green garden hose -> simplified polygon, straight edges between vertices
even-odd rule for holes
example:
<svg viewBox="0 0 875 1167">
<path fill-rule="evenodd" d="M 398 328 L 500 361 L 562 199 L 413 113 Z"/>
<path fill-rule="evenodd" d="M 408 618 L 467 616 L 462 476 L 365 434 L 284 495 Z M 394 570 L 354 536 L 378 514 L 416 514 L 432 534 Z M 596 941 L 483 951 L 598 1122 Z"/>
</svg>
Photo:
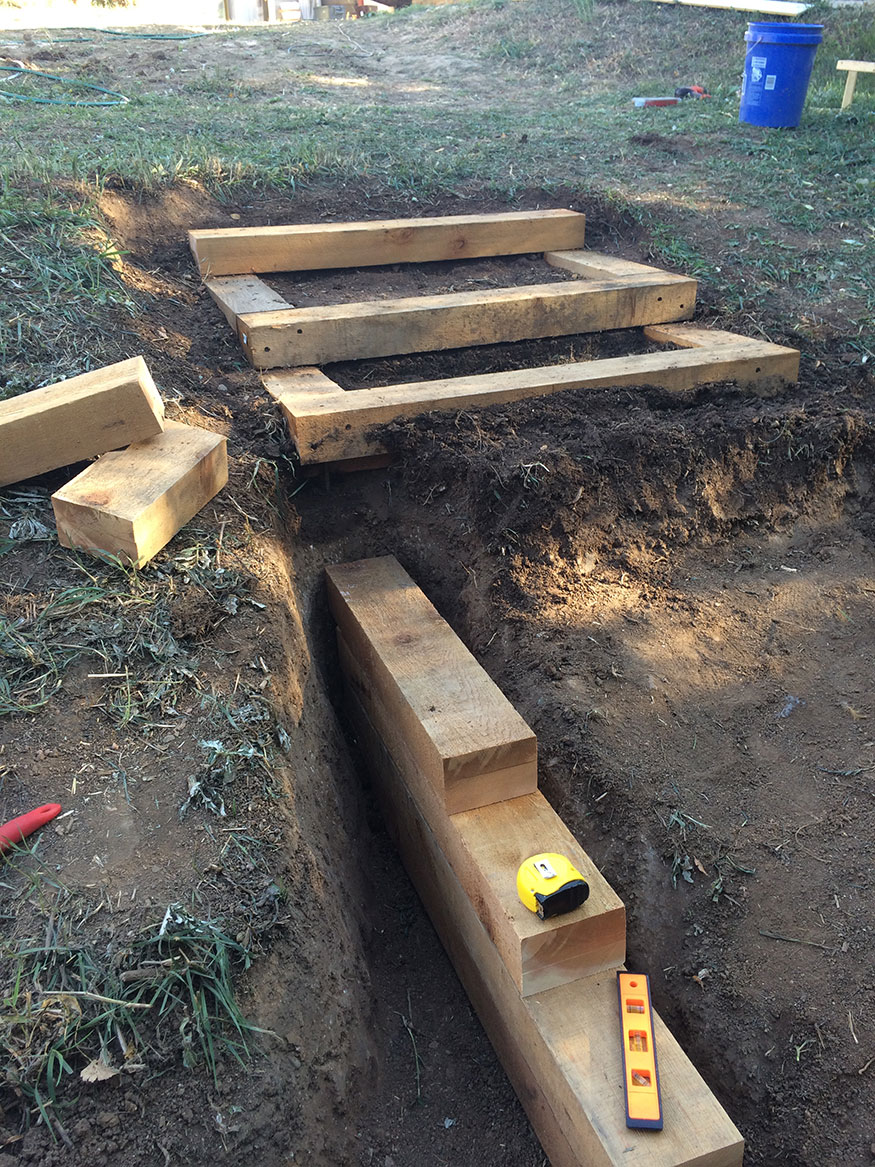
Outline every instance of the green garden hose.
<svg viewBox="0 0 875 1167">
<path fill-rule="evenodd" d="M 83 27 L 82 32 L 93 32 L 128 39 L 138 39 L 164 41 L 180 41 L 208 36 L 213 34 L 205 32 L 179 33 L 140 33 L 104 28 Z M 54 38 L 54 43 L 93 43 L 94 38 Z"/>
<path fill-rule="evenodd" d="M 0 89 L 0 96 L 13 100 L 63 106 L 112 106 L 126 104 L 130 101 L 126 96 L 98 85 L 71 78 L 66 78 L 17 66 L 0 66 L 0 71 L 31 77 L 37 77 L 67 85 L 107 94 L 113 100 L 75 100 L 33 96 Z"/>
</svg>

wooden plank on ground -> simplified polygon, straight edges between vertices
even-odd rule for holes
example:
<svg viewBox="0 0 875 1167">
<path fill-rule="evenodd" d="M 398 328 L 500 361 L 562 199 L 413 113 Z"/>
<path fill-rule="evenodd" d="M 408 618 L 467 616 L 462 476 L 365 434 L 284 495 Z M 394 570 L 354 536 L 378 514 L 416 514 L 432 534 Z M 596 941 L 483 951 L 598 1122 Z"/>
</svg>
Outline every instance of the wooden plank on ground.
<svg viewBox="0 0 875 1167">
<path fill-rule="evenodd" d="M 529 793 L 537 788 L 537 747 L 534 733 L 393 556 L 332 566 L 326 569 L 330 607 L 347 644 L 369 674 L 374 689 L 396 725 L 405 736 L 416 764 L 433 784 L 450 814 L 492 802 Z"/>
<path fill-rule="evenodd" d="M 553 1167 L 740 1167 L 744 1153 L 741 1136 L 659 1017 L 654 1017 L 665 1123 L 661 1133 L 626 1129 L 618 1028 L 616 975 L 606 974 L 564 985 L 531 997 L 521 997 L 507 969 L 362 707 L 351 697 L 347 708 L 370 767 L 387 823 L 418 892 Z"/>
<path fill-rule="evenodd" d="M 671 344 L 684 348 L 708 348 L 720 345 L 738 345 L 748 339 L 732 332 L 705 328 L 696 325 L 679 323 L 664 324 L 647 326 L 642 330 L 647 339 L 660 344 Z"/>
<path fill-rule="evenodd" d="M 656 267 L 635 262 L 619 257 L 582 249 L 546 252 L 544 258 L 549 265 L 591 279 L 613 279 L 619 277 L 632 277 L 646 275 L 660 275 L 666 280 L 684 281 L 690 278 L 679 274 L 665 272 Z"/>
<path fill-rule="evenodd" d="M 316 400 L 301 394 L 286 394 L 279 399 L 303 464 L 378 454 L 386 450 L 373 428 L 398 419 L 409 418 L 435 410 L 461 410 L 514 401 L 573 389 L 628 385 L 680 391 L 719 381 L 733 381 L 751 392 L 764 395 L 794 382 L 798 375 L 799 351 L 740 337 L 735 345 L 718 343 L 708 348 L 695 348 L 516 371 L 390 386 L 384 388 L 327 394 Z"/>
<path fill-rule="evenodd" d="M 569 210 L 557 209 L 493 214 L 319 224 L 195 230 L 188 233 L 191 250 L 204 278 L 237 274 L 375 266 L 405 262 L 422 262 L 539 252 L 584 246 L 585 215 Z"/>
<path fill-rule="evenodd" d="M 806 11 L 811 5 L 797 0 L 704 0 L 657 0 L 657 2 L 701 7 L 755 12 L 773 15 L 796 16 Z"/>
<path fill-rule="evenodd" d="M 325 396 L 343 392 L 342 387 L 316 367 L 299 367 L 287 369 L 279 369 L 266 371 L 261 374 L 261 381 L 267 391 L 279 402 L 287 395 Z"/>
<path fill-rule="evenodd" d="M 292 307 L 283 297 L 255 275 L 220 277 L 206 281 L 205 285 L 210 295 L 233 328 L 237 330 L 237 318 L 242 314 L 273 310 L 287 309 Z"/>
<path fill-rule="evenodd" d="M 119 451 L 106 454 L 54 494 L 52 501 L 61 544 L 110 554 L 140 567 L 154 556 L 227 482 L 228 474 L 225 437 L 200 428 L 168 421 L 162 434 Z"/>
<path fill-rule="evenodd" d="M 143 357 L 136 357 L 45 387 L 27 392 L 0 403 L 0 486 L 15 482 L 89 458 L 160 433 L 163 427 L 163 404 Z"/>
<path fill-rule="evenodd" d="M 442 798 L 411 757 L 403 732 L 387 711 L 370 676 L 339 635 L 340 664 L 346 682 L 389 751 L 419 809 L 505 963 L 519 991 L 526 996 L 621 965 L 625 959 L 625 910 L 622 902 L 554 810 L 539 791 L 449 816 Z M 543 922 L 520 903 L 515 883 L 518 867 L 527 857 L 544 852 L 557 852 L 568 856 L 591 886 L 588 900 L 575 911 Z"/>
<path fill-rule="evenodd" d="M 240 340 L 252 364 L 259 368 L 317 365 L 332 362 L 632 327 L 689 318 L 695 307 L 696 282 L 660 274 L 507 288 L 251 314 L 238 317 Z"/>
</svg>

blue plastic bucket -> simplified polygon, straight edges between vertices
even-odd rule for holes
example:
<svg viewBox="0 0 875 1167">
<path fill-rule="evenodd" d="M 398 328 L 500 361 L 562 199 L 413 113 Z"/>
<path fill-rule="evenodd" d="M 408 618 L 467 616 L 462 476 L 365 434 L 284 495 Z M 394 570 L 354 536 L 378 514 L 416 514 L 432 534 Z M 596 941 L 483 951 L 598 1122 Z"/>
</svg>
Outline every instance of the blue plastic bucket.
<svg viewBox="0 0 875 1167">
<path fill-rule="evenodd" d="M 786 128 L 797 126 L 801 117 L 817 47 L 821 43 L 823 25 L 790 23 L 750 22 L 745 37 L 747 44 L 739 117 L 740 122 L 767 127 Z"/>
</svg>

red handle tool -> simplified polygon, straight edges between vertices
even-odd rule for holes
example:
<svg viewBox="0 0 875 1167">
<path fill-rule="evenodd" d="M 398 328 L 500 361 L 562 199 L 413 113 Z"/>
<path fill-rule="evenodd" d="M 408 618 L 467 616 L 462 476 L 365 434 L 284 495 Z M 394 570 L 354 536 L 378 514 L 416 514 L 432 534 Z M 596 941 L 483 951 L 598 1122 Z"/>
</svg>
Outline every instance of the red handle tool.
<svg viewBox="0 0 875 1167">
<path fill-rule="evenodd" d="M 0 854 L 4 854 L 11 849 L 13 845 L 21 843 L 25 837 L 37 830 L 57 816 L 62 809 L 60 804 L 49 803 L 15 818 L 0 826 Z"/>
</svg>

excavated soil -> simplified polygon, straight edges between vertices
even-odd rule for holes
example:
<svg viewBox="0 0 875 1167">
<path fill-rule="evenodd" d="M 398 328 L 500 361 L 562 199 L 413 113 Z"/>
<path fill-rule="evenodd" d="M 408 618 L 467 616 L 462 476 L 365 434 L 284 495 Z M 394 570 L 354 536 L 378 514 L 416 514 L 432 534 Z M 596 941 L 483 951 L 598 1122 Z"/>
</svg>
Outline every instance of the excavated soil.
<svg viewBox="0 0 875 1167">
<path fill-rule="evenodd" d="M 875 406 L 871 380 L 830 363 L 805 368 L 801 385 L 764 402 L 724 385 L 677 397 L 648 389 L 596 390 L 395 425 L 388 435 L 396 460 L 389 470 L 309 479 L 293 478 L 283 428 L 223 319 L 200 290 L 183 243 L 186 227 L 346 216 L 318 191 L 285 206 L 217 207 L 192 191 L 149 202 L 110 192 L 105 207 L 129 269 L 152 292 L 133 328 L 170 403 L 169 413 L 228 433 L 233 482 L 196 521 L 201 532 L 221 528 L 245 601 L 236 612 L 178 582 L 168 615 L 179 641 L 197 654 L 201 691 L 229 699 L 242 684 L 267 693 L 288 738 L 273 775 L 273 795 L 254 779 L 238 795 L 236 810 L 269 857 L 252 869 L 226 861 L 214 821 L 204 809 L 177 818 L 199 750 L 203 698 L 193 699 L 151 738 L 106 719 L 91 667 L 74 670 L 47 709 L 5 731 L 6 795 L 37 805 L 97 754 L 128 759 L 130 801 L 97 784 L 63 799 L 78 811 L 65 833 L 45 832 L 43 858 L 76 894 L 111 905 L 89 925 L 100 944 L 122 946 L 150 906 L 205 897 L 212 910 L 257 933 L 256 959 L 240 982 L 245 1015 L 274 1034 L 246 1067 L 223 1058 L 217 1083 L 174 1062 L 161 1073 L 66 1089 L 62 1136 L 38 1123 L 22 1136 L 13 1099 L 3 1098 L 0 1165 L 226 1163 L 255 1155 L 265 1164 L 539 1167 L 544 1158 L 385 835 L 344 718 L 321 571 L 327 562 L 396 554 L 539 735 L 541 787 L 629 906 L 629 964 L 652 975 L 656 1004 L 748 1141 L 747 1164 L 870 1164 L 875 1063 L 872 951 L 875 768 L 872 601 L 875 591 Z M 4 563 L 4 602 L 26 604 L 70 583 L 68 559 L 39 544 Z M 473 355 L 450 353 L 346 369 L 349 387 L 473 370 Z M 548 350 L 538 343 L 477 353 L 478 370 L 538 362 Z M 550 348 L 552 359 L 617 351 L 617 337 Z M 609 242 L 617 226 L 592 207 L 592 239 Z M 411 210 L 389 199 L 368 211 L 385 217 Z M 643 260 L 630 235 L 620 251 Z M 531 194 L 521 205 L 561 205 Z"/>
<path fill-rule="evenodd" d="M 870 471 L 875 441 L 871 403 L 834 384 L 820 393 L 754 404 L 729 386 L 703 391 L 688 403 L 650 390 L 579 392 L 458 417 L 437 417 L 396 427 L 392 439 L 399 466 L 387 476 L 335 484 L 330 496 L 301 500 L 302 538 L 321 541 L 329 560 L 339 538 L 347 555 L 396 554 L 539 734 L 542 788 L 628 904 L 630 964 L 651 973 L 657 1005 L 748 1139 L 748 1163 L 870 1163 L 872 1135 L 862 1118 L 873 1102 L 871 1038 L 863 1034 L 873 991 L 871 956 L 873 905 L 870 834 L 875 823 L 871 605 L 875 590 L 875 514 Z"/>
</svg>

